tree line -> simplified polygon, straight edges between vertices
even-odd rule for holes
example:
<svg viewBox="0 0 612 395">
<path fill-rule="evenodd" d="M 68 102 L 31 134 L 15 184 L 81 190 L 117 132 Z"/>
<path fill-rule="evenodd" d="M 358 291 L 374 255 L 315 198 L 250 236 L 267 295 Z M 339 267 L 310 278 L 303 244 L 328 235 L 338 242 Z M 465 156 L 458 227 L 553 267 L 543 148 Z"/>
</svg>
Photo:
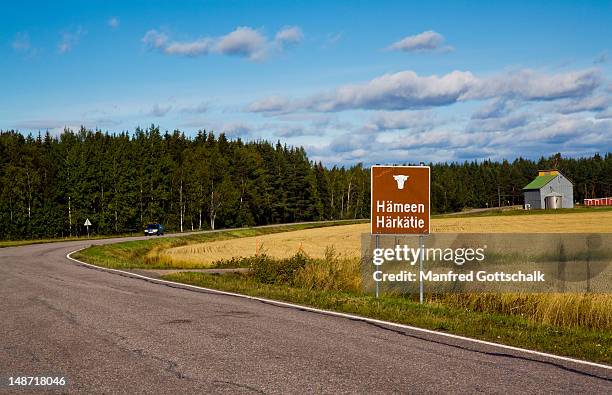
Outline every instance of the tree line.
<svg viewBox="0 0 612 395">
<path fill-rule="evenodd" d="M 518 158 L 510 162 L 506 160 L 499 162 L 491 161 L 433 164 L 431 172 L 432 210 L 439 213 L 460 211 L 465 208 L 483 208 L 524 204 L 523 188 L 538 175 L 538 170 L 557 169 L 572 182 L 575 203 L 582 204 L 585 198 L 612 196 L 612 153 L 606 153 L 603 157 L 599 154 L 582 158 L 563 158 L 560 153 L 547 158 L 543 157 L 536 161 Z"/>
<path fill-rule="evenodd" d="M 98 130 L 66 130 L 58 136 L 44 135 L 26 136 L 16 131 L 0 131 L 0 239 L 76 236 L 86 234 L 84 223 L 87 218 L 92 222 L 91 232 L 98 234 L 120 234 L 140 231 L 148 222 L 160 222 L 170 231 L 186 231 L 306 221 L 368 218 L 370 208 L 370 170 L 361 164 L 348 167 L 327 167 L 309 160 L 304 149 L 265 141 L 228 140 L 225 135 L 201 131 L 191 138 L 178 130 L 163 133 L 153 125 L 147 129 L 138 128 L 132 133 L 109 134 Z M 536 175 L 539 168 L 558 167 L 575 185 L 575 200 L 612 194 L 612 155 L 608 153 L 602 158 L 599 154 L 589 158 L 567 159 L 559 155 L 534 161 L 520 159 L 510 162 L 432 163 L 432 212 L 457 211 L 467 207 L 482 207 L 522 203 L 522 188 Z"/>
<path fill-rule="evenodd" d="M 92 223 L 91 231 L 100 234 L 117 234 L 141 231 L 144 225 L 151 222 L 161 222 L 168 231 L 185 231 L 320 220 L 365 218 L 369 215 L 369 171 L 361 165 L 329 168 L 309 160 L 303 148 L 270 143 L 265 141 L 244 142 L 239 139 L 230 142 L 223 133 L 218 136 L 202 131 L 192 138 L 179 131 L 161 133 L 157 126 L 144 129 L 137 128 L 134 133 L 111 134 L 83 129 L 75 132 L 67 130 L 57 137 L 47 134 L 27 137 L 15 131 L 0 132 L 0 238 L 62 237 L 86 234 L 84 223 L 87 217 Z"/>
</svg>

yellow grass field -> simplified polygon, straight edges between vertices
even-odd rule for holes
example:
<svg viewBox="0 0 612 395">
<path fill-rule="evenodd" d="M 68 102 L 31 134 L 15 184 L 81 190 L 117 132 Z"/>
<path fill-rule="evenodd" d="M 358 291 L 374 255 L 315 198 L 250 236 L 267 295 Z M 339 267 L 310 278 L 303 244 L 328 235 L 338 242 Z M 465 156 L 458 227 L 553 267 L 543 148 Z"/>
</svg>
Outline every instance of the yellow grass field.
<svg viewBox="0 0 612 395">
<path fill-rule="evenodd" d="M 300 250 L 312 257 L 323 257 L 328 246 L 334 248 L 337 253 L 347 257 L 358 257 L 360 253 L 361 234 L 370 232 L 370 224 L 366 223 L 295 231 L 268 235 L 188 245 L 169 249 L 161 252 L 159 256 L 160 260 L 177 265 L 210 264 L 219 260 L 251 256 L 263 252 L 271 256 L 279 258 L 290 257 Z M 492 216 L 457 218 L 444 218 L 432 219 L 431 231 L 435 233 L 601 233 L 612 233 L 612 211 L 599 212 L 503 216 Z"/>
</svg>

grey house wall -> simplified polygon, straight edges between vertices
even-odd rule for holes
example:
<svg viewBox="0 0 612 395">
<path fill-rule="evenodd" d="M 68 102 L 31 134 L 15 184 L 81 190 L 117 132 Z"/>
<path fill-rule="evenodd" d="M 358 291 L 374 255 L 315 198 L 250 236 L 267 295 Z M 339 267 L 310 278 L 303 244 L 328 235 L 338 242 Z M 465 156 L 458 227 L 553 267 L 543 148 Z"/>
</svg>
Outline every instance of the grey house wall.
<svg viewBox="0 0 612 395">
<path fill-rule="evenodd" d="M 544 208 L 545 207 L 544 198 L 550 194 L 555 192 L 562 195 L 562 208 L 574 208 L 573 195 L 573 186 L 571 182 L 561 174 L 560 174 L 546 185 L 540 189 L 541 195 L 541 207 Z"/>
<path fill-rule="evenodd" d="M 528 190 L 524 192 L 525 203 L 530 205 L 532 209 L 545 209 L 545 197 L 553 193 L 557 193 L 562 195 L 562 208 L 574 208 L 573 193 L 573 186 L 571 182 L 561 174 L 558 174 L 555 178 L 539 190 Z"/>
<path fill-rule="evenodd" d="M 531 209 L 539 209 L 543 208 L 543 199 L 540 198 L 540 190 L 528 190 L 524 192 L 525 204 L 529 204 Z"/>
<path fill-rule="evenodd" d="M 551 181 L 538 190 L 529 191 L 525 191 L 525 203 L 531 205 L 531 209 L 541 209 L 546 208 L 544 201 L 545 198 L 552 193 L 557 193 L 563 197 L 561 203 L 561 208 L 574 208 L 574 187 L 570 181 L 561 174 L 560 174 Z"/>
</svg>

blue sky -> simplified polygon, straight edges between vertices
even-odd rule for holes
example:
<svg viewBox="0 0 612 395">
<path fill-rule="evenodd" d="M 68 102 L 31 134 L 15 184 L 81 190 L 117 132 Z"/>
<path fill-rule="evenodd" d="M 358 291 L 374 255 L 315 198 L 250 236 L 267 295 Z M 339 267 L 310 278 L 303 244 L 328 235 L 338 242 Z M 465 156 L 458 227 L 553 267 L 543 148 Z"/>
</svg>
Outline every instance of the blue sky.
<svg viewBox="0 0 612 395">
<path fill-rule="evenodd" d="M 155 124 L 166 130 L 180 129 L 191 135 L 201 128 L 249 140 L 261 138 L 305 146 L 311 158 L 328 164 L 379 163 L 537 157 L 559 152 L 571 157 L 612 151 L 612 2 L 490 2 L 322 1 L 139 1 L 19 2 L 3 4 L 0 16 L 0 129 L 17 129 L 25 133 L 85 126 L 115 133 Z"/>
</svg>

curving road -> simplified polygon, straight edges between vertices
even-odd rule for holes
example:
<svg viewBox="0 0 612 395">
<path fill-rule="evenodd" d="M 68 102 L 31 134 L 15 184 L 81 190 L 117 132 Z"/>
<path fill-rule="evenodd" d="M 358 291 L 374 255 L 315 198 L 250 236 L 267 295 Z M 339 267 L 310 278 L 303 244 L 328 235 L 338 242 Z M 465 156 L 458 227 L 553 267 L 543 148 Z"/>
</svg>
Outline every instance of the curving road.
<svg viewBox="0 0 612 395">
<path fill-rule="evenodd" d="M 87 267 L 66 259 L 66 253 L 90 244 L 107 243 L 115 240 L 98 240 L 36 245 L 0 249 L 0 393 L 9 389 L 6 385 L 8 376 L 66 376 L 69 385 L 61 391 L 95 393 L 168 393 L 237 392 L 292 393 L 451 392 L 612 393 L 612 370 L 413 330 L 369 323 L 231 296 L 179 288 Z"/>
</svg>

